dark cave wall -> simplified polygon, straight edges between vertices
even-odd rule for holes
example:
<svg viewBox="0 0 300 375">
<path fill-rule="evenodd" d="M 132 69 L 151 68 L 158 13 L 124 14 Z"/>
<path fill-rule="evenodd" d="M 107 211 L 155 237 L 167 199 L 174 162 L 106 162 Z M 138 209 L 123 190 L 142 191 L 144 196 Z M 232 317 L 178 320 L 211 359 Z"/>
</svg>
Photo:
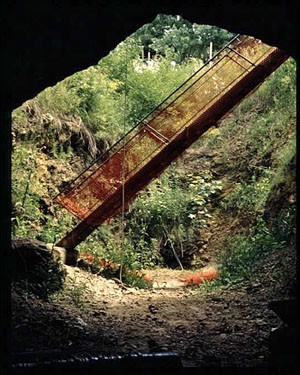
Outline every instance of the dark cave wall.
<svg viewBox="0 0 300 375">
<path fill-rule="evenodd" d="M 9 335 L 8 331 L 10 311 L 10 275 L 11 271 L 10 258 L 10 212 L 11 208 L 10 195 L 10 156 L 11 146 L 10 123 L 10 111 L 34 96 L 45 88 L 80 70 L 95 64 L 121 41 L 144 24 L 153 20 L 158 13 L 178 14 L 192 22 L 215 25 L 237 33 L 252 35 L 267 43 L 283 49 L 296 58 L 297 24 L 297 1 L 275 0 L 271 2 L 260 1 L 212 0 L 60 0 L 28 0 L 24 1 L 12 0 L 2 0 L 0 4 L 0 13 L 2 30 L 1 37 L 2 46 L 1 51 L 2 77 L 1 81 L 0 154 L 1 163 L 0 174 L 2 203 L 0 213 L 0 238 L 2 261 L 0 265 L 1 282 L 0 309 L 1 332 L 3 332 L 3 339 L 0 343 L 1 358 L 0 368 L 8 368 L 9 354 Z"/>
<path fill-rule="evenodd" d="M 257 1 L 203 1 L 187 0 L 183 1 L 173 0 L 70 0 L 48 0 L 40 1 L 28 0 L 23 2 L 19 1 L 11 1 L 6 3 L 2 12 L 5 16 L 3 40 L 7 65 L 6 72 L 7 80 L 5 89 L 7 104 L 10 108 L 16 108 L 26 100 L 31 98 L 46 87 L 54 84 L 67 76 L 96 63 L 121 41 L 144 24 L 153 20 L 158 13 L 179 14 L 192 22 L 216 25 L 227 29 L 233 32 L 242 33 L 255 36 L 270 44 L 275 45 L 292 55 L 296 55 L 296 2 L 278 1 L 269 2 Z"/>
</svg>

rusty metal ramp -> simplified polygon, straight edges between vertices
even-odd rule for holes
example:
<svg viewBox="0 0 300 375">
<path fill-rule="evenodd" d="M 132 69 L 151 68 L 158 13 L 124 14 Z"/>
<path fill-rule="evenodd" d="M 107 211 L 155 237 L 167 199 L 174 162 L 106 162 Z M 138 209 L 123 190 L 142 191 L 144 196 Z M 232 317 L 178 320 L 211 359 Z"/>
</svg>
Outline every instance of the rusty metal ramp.
<svg viewBox="0 0 300 375">
<path fill-rule="evenodd" d="M 137 193 L 162 172 L 167 166 L 208 129 L 218 123 L 228 112 L 261 83 L 289 57 L 284 52 L 274 47 L 267 45 L 252 37 L 238 35 L 195 73 L 146 117 L 133 128 L 109 150 L 85 170 L 62 191 L 54 200 L 80 219 L 80 223 L 56 245 L 72 249 L 88 236 L 94 229 L 116 214 L 135 197 Z"/>
</svg>

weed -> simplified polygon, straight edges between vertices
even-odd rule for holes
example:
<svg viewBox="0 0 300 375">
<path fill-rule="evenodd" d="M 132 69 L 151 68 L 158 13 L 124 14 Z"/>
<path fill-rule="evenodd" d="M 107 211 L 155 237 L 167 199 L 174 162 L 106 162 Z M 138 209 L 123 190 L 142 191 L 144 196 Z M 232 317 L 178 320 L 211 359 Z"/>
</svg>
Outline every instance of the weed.
<svg viewBox="0 0 300 375">
<path fill-rule="evenodd" d="M 220 271 L 220 278 L 223 283 L 234 282 L 239 282 L 249 277 L 254 264 L 259 260 L 264 258 L 275 249 L 283 248 L 286 244 L 284 241 L 279 241 L 270 231 L 261 217 L 258 217 L 256 225 L 251 228 L 249 235 L 237 235 L 227 243 L 225 251 L 222 255 L 220 262 L 222 265 Z"/>
<path fill-rule="evenodd" d="M 249 182 L 235 183 L 235 189 L 221 201 L 221 209 L 226 212 L 230 212 L 232 214 L 239 214 L 240 216 L 255 217 L 259 214 L 261 214 L 264 212 L 265 204 L 267 200 L 271 187 L 271 183 L 272 171 L 266 169 L 261 177 L 257 179 L 254 174 Z"/>
<path fill-rule="evenodd" d="M 78 281 L 75 274 L 74 276 L 68 276 L 66 282 L 66 284 L 64 290 L 64 294 L 69 297 L 71 301 L 76 307 L 80 309 L 84 309 L 87 300 L 89 300 L 93 298 L 93 293 L 87 282 L 81 282 L 83 281 L 78 282 Z"/>
<path fill-rule="evenodd" d="M 274 237 L 279 242 L 283 242 L 289 244 L 295 241 L 296 235 L 296 209 L 295 205 L 291 205 L 290 207 L 281 211 L 278 216 L 275 217 L 271 222 L 271 232 Z"/>
<path fill-rule="evenodd" d="M 152 281 L 147 279 L 143 273 L 126 271 L 125 269 L 124 275 L 124 279 L 123 281 L 130 286 L 133 287 L 141 289 L 151 289 L 152 287 Z"/>
<path fill-rule="evenodd" d="M 139 256 L 139 262 L 146 256 L 151 259 L 151 265 L 157 265 L 160 261 L 160 257 L 163 257 L 166 263 L 174 259 L 174 251 L 180 255 L 181 259 L 189 257 L 192 249 L 191 242 L 196 238 L 200 239 L 200 229 L 206 227 L 207 223 L 210 218 L 208 210 L 208 206 L 212 198 L 217 196 L 222 189 L 221 182 L 214 179 L 210 171 L 204 170 L 198 174 L 185 176 L 183 180 L 174 170 L 170 169 L 158 180 L 152 183 L 147 191 L 142 192 L 131 206 L 127 216 L 126 229 L 129 239 Z"/>
</svg>

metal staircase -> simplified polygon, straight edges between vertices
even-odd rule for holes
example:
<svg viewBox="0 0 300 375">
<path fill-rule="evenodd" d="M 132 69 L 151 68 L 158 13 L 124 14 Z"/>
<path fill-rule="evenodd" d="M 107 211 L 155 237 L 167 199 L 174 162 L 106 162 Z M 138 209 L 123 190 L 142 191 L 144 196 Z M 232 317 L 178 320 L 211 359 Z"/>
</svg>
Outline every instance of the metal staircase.
<svg viewBox="0 0 300 375">
<path fill-rule="evenodd" d="M 141 121 L 103 155 L 77 177 L 55 198 L 55 202 L 60 204 L 80 219 L 80 223 L 55 245 L 71 250 L 88 236 L 91 232 L 105 221 L 120 212 L 124 205 L 128 205 L 137 194 L 141 190 L 168 167 L 172 161 L 201 136 L 205 131 L 219 123 L 237 104 L 257 87 L 289 57 L 285 53 L 275 47 L 269 46 L 252 37 L 238 35 L 195 73 L 146 117 Z"/>
</svg>

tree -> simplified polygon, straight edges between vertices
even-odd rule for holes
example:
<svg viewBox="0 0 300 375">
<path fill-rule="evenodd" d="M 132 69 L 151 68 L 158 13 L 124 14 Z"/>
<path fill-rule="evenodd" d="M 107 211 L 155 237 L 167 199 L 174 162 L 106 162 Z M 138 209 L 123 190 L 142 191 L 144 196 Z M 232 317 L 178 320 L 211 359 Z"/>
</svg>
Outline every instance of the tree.
<svg viewBox="0 0 300 375">
<path fill-rule="evenodd" d="M 158 54 L 173 59 L 179 64 L 189 57 L 200 58 L 205 61 L 209 56 L 209 43 L 213 42 L 215 51 L 217 51 L 234 36 L 232 33 L 214 26 L 193 24 L 179 16 L 158 15 L 151 24 L 147 24 L 142 27 L 135 33 L 135 37 L 139 38 L 146 52 L 150 51 L 152 55 Z"/>
</svg>

